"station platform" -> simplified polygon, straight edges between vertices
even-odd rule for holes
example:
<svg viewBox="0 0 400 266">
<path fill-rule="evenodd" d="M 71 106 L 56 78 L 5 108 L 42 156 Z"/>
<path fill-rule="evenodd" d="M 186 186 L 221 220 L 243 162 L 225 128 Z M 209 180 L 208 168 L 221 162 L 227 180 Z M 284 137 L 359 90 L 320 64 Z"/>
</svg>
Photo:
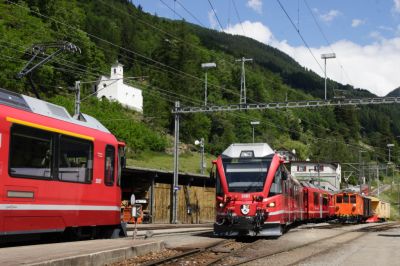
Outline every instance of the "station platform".
<svg viewBox="0 0 400 266">
<path fill-rule="evenodd" d="M 158 252 L 164 248 L 164 242 L 161 240 L 135 240 L 129 238 L 94 240 L 69 242 L 35 245 L 14 247 L 0 248 L 0 265 L 4 266 L 25 265 L 44 265 L 48 266 L 59 265 L 103 265 L 117 262 L 137 256 L 144 255 L 153 252 Z"/>
<path fill-rule="evenodd" d="M 151 237 L 162 236 L 172 234 L 189 234 L 187 233 L 195 234 L 212 231 L 213 229 L 213 223 L 208 223 L 206 224 L 137 224 L 137 232 L 136 236 L 139 238 L 147 238 Z M 133 224 L 127 224 L 127 232 L 128 236 L 133 236 L 135 225 Z"/>
<path fill-rule="evenodd" d="M 125 260 L 133 257 L 147 254 L 151 252 L 157 252 L 163 249 L 166 245 L 165 239 L 157 238 L 157 236 L 165 236 L 169 237 L 169 235 L 196 234 L 212 231 L 212 224 L 138 224 L 136 238 L 134 241 L 132 236 L 135 224 L 128 224 L 128 237 L 116 239 L 106 239 L 68 242 L 9 247 L 0 248 L 0 266 L 28 265 L 44 265 L 48 266 L 59 265 L 102 265 L 109 264 Z"/>
</svg>

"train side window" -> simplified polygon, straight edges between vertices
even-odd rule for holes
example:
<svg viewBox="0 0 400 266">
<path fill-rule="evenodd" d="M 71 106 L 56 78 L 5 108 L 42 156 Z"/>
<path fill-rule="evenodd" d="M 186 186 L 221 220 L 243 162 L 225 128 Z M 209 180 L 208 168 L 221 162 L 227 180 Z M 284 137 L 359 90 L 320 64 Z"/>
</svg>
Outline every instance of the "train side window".
<svg viewBox="0 0 400 266">
<path fill-rule="evenodd" d="M 349 203 L 349 195 L 345 194 L 343 196 L 343 203 Z"/>
<path fill-rule="evenodd" d="M 105 157 L 105 166 L 104 181 L 105 185 L 109 186 L 113 186 L 114 185 L 115 167 L 115 149 L 113 146 L 109 145 L 106 146 Z"/>
<path fill-rule="evenodd" d="M 343 200 L 342 195 L 336 195 L 336 203 L 342 203 Z"/>
<path fill-rule="evenodd" d="M 9 166 L 9 175 L 13 177 L 35 178 L 42 179 L 49 179 L 52 177 L 53 143 L 53 135 L 52 133 L 37 129 L 20 125 L 13 125 L 11 128 L 10 153 Z"/>
<path fill-rule="evenodd" d="M 91 141 L 71 137 L 62 135 L 60 137 L 59 151 L 58 166 L 58 179 L 62 181 L 76 182 L 81 183 L 91 183 L 92 179 L 93 165 L 92 167 L 93 157 L 93 145 Z"/>
<path fill-rule="evenodd" d="M 269 197 L 279 194 L 282 194 L 282 171 L 284 171 L 285 170 L 280 168 L 282 167 L 279 167 L 276 172 L 272 183 L 271 186 L 269 193 Z"/>
<path fill-rule="evenodd" d="M 320 205 L 319 204 L 319 193 L 318 192 L 314 192 L 313 194 L 314 198 L 314 206 Z"/>
<path fill-rule="evenodd" d="M 327 194 L 323 194 L 323 204 L 324 206 L 328 206 L 328 195 Z"/>
<path fill-rule="evenodd" d="M 350 203 L 355 204 L 356 202 L 356 195 L 350 195 Z"/>
</svg>

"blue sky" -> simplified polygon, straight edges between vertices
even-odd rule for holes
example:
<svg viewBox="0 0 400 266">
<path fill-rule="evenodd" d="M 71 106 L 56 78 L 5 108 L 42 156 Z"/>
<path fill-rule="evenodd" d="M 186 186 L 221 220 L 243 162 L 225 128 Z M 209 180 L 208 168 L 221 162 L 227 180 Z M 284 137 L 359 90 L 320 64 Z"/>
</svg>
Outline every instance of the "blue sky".
<svg viewBox="0 0 400 266">
<path fill-rule="evenodd" d="M 328 60 L 327 75 L 338 82 L 366 89 L 380 96 L 385 95 L 392 90 L 400 86 L 400 0 L 271 0 L 210 0 L 216 14 L 212 10 L 208 0 L 131 0 L 136 5 L 140 4 L 146 12 L 173 19 L 184 19 L 190 22 L 232 34 L 245 35 L 284 51 L 304 66 L 313 70 L 323 77 L 323 62 L 320 58 L 321 53 L 336 52 L 337 58 Z M 298 28 L 305 41 L 310 47 L 317 61 L 313 57 L 304 44 L 294 27 Z M 295 26 L 293 26 L 278 2 L 282 4 Z"/>
</svg>

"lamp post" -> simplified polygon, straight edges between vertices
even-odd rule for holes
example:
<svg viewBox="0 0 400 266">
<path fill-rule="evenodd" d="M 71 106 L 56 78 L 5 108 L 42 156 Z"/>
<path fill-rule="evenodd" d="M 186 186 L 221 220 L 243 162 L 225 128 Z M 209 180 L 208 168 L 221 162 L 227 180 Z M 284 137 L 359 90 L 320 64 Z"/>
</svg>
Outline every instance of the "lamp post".
<svg viewBox="0 0 400 266">
<path fill-rule="evenodd" d="M 389 168 L 391 164 L 391 148 L 395 146 L 394 145 L 393 143 L 389 143 L 391 144 L 387 144 L 388 150 L 388 162 L 387 164 Z M 392 187 L 394 184 L 394 173 L 392 176 Z"/>
<path fill-rule="evenodd" d="M 328 54 L 323 54 L 322 53 L 321 58 L 324 59 L 324 63 L 325 69 L 324 67 L 325 81 L 325 100 L 327 100 L 327 82 L 326 65 L 326 60 L 329 59 L 336 58 L 336 54 L 334 53 L 326 53 Z"/>
<path fill-rule="evenodd" d="M 251 121 L 250 123 L 252 127 L 252 138 L 254 144 L 255 136 L 255 126 L 260 124 L 260 121 Z"/>
<path fill-rule="evenodd" d="M 361 169 L 362 165 L 361 166 L 362 158 L 362 153 L 367 152 L 363 150 L 359 150 L 359 183 L 360 189 L 359 187 L 360 193 L 361 195 L 362 191 L 362 173 Z"/>
<path fill-rule="evenodd" d="M 195 145 L 199 145 L 201 149 L 201 161 L 200 170 L 201 174 L 204 174 L 204 166 L 205 168 L 204 159 L 204 138 L 201 138 L 199 142 L 199 140 L 195 140 Z"/>
<path fill-rule="evenodd" d="M 212 62 L 208 62 L 210 63 L 202 63 L 201 66 L 204 70 L 205 68 L 205 85 L 204 90 L 205 88 L 204 93 L 204 105 L 207 106 L 207 70 L 210 68 L 214 68 L 216 67 L 216 63 Z"/>
</svg>

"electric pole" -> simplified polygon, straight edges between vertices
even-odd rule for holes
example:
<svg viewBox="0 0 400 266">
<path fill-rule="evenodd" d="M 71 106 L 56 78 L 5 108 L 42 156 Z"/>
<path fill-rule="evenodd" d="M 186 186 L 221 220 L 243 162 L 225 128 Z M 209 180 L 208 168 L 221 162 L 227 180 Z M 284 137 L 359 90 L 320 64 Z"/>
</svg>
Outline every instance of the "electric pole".
<svg viewBox="0 0 400 266">
<path fill-rule="evenodd" d="M 76 81 L 75 84 L 75 104 L 74 117 L 77 119 L 79 119 L 80 111 L 80 81 Z"/>
<path fill-rule="evenodd" d="M 245 62 L 249 61 L 253 61 L 253 59 L 249 58 L 248 59 L 243 57 L 241 59 L 237 59 L 236 62 L 241 62 L 242 64 L 241 69 L 241 81 L 240 98 L 240 105 L 246 105 L 246 93 L 245 76 Z"/>
</svg>

